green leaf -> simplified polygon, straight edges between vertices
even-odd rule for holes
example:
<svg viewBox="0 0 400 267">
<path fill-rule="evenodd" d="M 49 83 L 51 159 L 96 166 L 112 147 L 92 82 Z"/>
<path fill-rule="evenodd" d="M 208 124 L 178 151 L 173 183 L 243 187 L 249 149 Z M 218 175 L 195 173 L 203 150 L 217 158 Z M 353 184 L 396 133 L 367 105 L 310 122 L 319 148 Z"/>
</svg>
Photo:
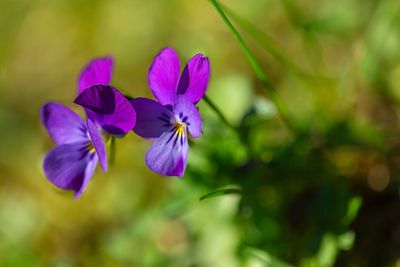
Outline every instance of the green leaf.
<svg viewBox="0 0 400 267">
<path fill-rule="evenodd" d="M 278 259 L 272 256 L 268 253 L 265 251 L 250 247 L 248 247 L 243 250 L 243 254 L 250 256 L 256 259 L 262 263 L 266 267 L 293 267 L 293 266 Z"/>
<path fill-rule="evenodd" d="M 358 196 L 355 196 L 350 200 L 348 204 L 348 208 L 347 213 L 345 217 L 345 223 L 348 224 L 352 222 L 358 213 L 359 210 L 362 204 L 362 198 Z"/>
<path fill-rule="evenodd" d="M 242 190 L 238 188 L 227 188 L 225 189 L 221 189 L 207 194 L 202 196 L 199 200 L 201 201 L 205 199 L 221 196 L 228 194 L 241 194 L 242 192 Z"/>
</svg>

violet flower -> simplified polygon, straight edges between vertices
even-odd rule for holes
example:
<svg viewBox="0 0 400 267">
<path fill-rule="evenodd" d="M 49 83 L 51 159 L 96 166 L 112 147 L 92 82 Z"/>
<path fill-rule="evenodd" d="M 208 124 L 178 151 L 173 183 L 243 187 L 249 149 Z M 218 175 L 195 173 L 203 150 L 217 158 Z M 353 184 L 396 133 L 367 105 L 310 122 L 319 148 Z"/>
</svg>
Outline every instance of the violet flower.
<svg viewBox="0 0 400 267">
<path fill-rule="evenodd" d="M 206 91 L 210 75 L 209 62 L 208 58 L 199 53 L 190 59 L 180 77 L 180 69 L 179 58 L 173 49 L 168 47 L 160 51 L 155 58 L 148 72 L 148 78 L 149 86 L 153 95 L 158 101 L 142 98 L 138 98 L 131 100 L 137 115 L 136 127 L 132 130 L 141 137 L 151 140 L 155 140 L 146 155 L 145 160 L 148 167 L 155 172 L 165 176 L 183 176 L 186 166 L 189 148 L 188 143 L 188 131 L 192 137 L 197 138 L 202 134 L 202 124 L 201 117 L 195 104 L 203 97 Z"/>
<path fill-rule="evenodd" d="M 113 67 L 113 60 L 111 57 L 99 58 L 93 60 L 85 67 L 81 73 L 78 84 L 78 96 L 73 103 L 83 106 L 89 119 L 93 121 L 96 125 L 107 133 L 118 136 L 122 136 L 129 132 L 134 127 L 136 119 L 136 115 L 134 110 L 128 99 L 120 92 L 115 88 L 109 85 L 111 80 Z"/>
<path fill-rule="evenodd" d="M 113 60 L 109 58 L 99 58 L 92 61 L 84 68 L 79 79 L 78 88 L 79 95 L 74 102 L 84 107 L 88 118 L 85 123 L 76 113 L 64 106 L 53 102 L 43 105 L 41 112 L 41 119 L 49 134 L 55 142 L 57 146 L 46 155 L 43 164 L 43 168 L 47 179 L 60 189 L 73 190 L 75 199 L 79 197 L 84 191 L 93 174 L 98 161 L 105 173 L 108 166 L 106 150 L 106 143 L 111 135 L 124 135 L 134 127 L 136 116 L 133 108 L 129 101 L 116 89 L 108 85 L 111 79 Z"/>
</svg>

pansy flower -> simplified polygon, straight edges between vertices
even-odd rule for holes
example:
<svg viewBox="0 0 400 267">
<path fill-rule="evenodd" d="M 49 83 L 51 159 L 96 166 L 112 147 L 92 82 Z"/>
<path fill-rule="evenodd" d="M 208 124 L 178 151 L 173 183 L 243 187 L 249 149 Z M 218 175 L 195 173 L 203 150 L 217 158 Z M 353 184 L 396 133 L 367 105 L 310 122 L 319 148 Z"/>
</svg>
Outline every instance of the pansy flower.
<svg viewBox="0 0 400 267">
<path fill-rule="evenodd" d="M 124 135 L 134 127 L 136 116 L 133 108 L 129 101 L 116 89 L 108 85 L 111 79 L 113 60 L 109 57 L 95 59 L 88 64 L 81 73 L 78 84 L 78 96 L 74 101 L 85 108 L 88 119 L 84 121 L 74 112 L 65 106 L 52 102 L 43 105 L 41 109 L 41 119 L 45 127 L 57 146 L 50 151 L 44 158 L 43 167 L 46 176 L 50 182 L 62 189 L 75 191 L 74 198 L 78 198 L 84 191 L 93 174 L 98 161 L 106 173 L 108 164 L 106 150 L 106 143 L 111 135 Z"/>
<path fill-rule="evenodd" d="M 208 58 L 201 54 L 197 54 L 191 58 L 180 76 L 180 66 L 179 59 L 175 51 L 171 48 L 167 47 L 160 51 L 154 60 L 148 72 L 148 80 L 149 86 L 153 95 L 157 101 L 145 98 L 137 98 L 130 101 L 135 109 L 137 117 L 136 125 L 133 131 L 140 136 L 146 139 L 155 140 L 145 156 L 146 165 L 152 170 L 159 174 L 166 176 L 178 176 L 182 177 L 185 171 L 189 149 L 188 142 L 188 132 L 193 138 L 198 138 L 202 133 L 202 121 L 198 109 L 195 105 L 201 100 L 205 93 L 207 88 L 210 74 L 209 62 Z"/>
<path fill-rule="evenodd" d="M 134 127 L 136 119 L 136 114 L 129 101 L 124 95 L 115 88 L 109 85 L 111 81 L 113 68 L 113 60 L 110 56 L 103 58 L 97 58 L 93 60 L 82 70 L 78 83 L 78 97 L 73 102 L 84 107 L 87 117 L 106 133 L 118 136 L 122 136 L 129 132 Z"/>
</svg>

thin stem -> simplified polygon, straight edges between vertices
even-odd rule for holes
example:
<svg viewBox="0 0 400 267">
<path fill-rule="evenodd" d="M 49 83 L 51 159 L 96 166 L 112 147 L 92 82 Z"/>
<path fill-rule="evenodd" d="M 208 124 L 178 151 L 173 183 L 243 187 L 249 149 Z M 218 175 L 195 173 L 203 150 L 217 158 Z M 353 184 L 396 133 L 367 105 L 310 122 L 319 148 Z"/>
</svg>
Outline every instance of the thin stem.
<svg viewBox="0 0 400 267">
<path fill-rule="evenodd" d="M 210 107 L 226 125 L 234 131 L 238 130 L 236 128 L 236 127 L 231 124 L 225 117 L 216 105 L 211 101 L 207 95 L 206 94 L 203 98 L 204 100 Z"/>
<path fill-rule="evenodd" d="M 113 136 L 111 136 L 110 143 L 110 150 L 109 159 L 110 165 L 113 165 L 115 161 L 116 142 L 115 141 L 116 138 Z"/>
<path fill-rule="evenodd" d="M 224 22 L 230 30 L 242 49 L 245 54 L 255 73 L 261 84 L 277 108 L 281 117 L 286 124 L 292 131 L 296 131 L 296 128 L 289 118 L 287 109 L 284 103 L 277 93 L 273 86 L 267 79 L 260 65 L 256 59 L 250 51 L 247 45 L 244 41 L 241 36 L 231 22 L 219 5 L 216 0 L 210 0 L 212 4 L 221 17 Z"/>
<path fill-rule="evenodd" d="M 251 22 L 234 11 L 224 4 L 220 3 L 220 5 L 228 16 L 241 28 L 249 34 L 262 48 L 273 57 L 281 64 L 294 74 L 308 77 L 312 75 L 306 71 L 301 68 L 293 61 L 281 51 L 278 44 L 270 36 L 265 33 L 258 27 Z"/>
</svg>

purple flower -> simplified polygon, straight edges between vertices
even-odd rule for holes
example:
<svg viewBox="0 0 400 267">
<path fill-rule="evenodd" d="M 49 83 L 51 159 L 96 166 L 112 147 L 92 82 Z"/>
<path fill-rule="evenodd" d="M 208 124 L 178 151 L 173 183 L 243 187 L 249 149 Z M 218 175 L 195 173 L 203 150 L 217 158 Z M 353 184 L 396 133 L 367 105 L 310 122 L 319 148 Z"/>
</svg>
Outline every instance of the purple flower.
<svg viewBox="0 0 400 267">
<path fill-rule="evenodd" d="M 186 166 L 189 148 L 188 143 L 188 131 L 192 137 L 197 138 L 202 134 L 202 124 L 201 117 L 195 104 L 204 96 L 208 83 L 210 74 L 209 59 L 201 54 L 198 54 L 191 58 L 180 76 L 180 68 L 179 59 L 175 51 L 171 48 L 165 48 L 156 56 L 148 72 L 148 82 L 153 95 L 159 102 L 141 97 L 130 101 L 135 109 L 137 116 L 136 127 L 132 130 L 141 137 L 151 140 L 155 140 L 146 155 L 145 162 L 150 169 L 162 175 L 169 176 L 183 176 Z"/>
<path fill-rule="evenodd" d="M 105 145 L 103 141 L 99 130 L 90 119 L 85 122 L 75 113 L 68 108 L 57 103 L 48 103 L 42 106 L 41 113 L 41 119 L 49 134 L 57 145 L 44 157 L 43 168 L 46 176 L 53 184 L 62 189 L 75 191 L 74 198 L 78 198 L 84 191 L 93 174 L 98 161 L 105 172 L 107 171 L 107 159 Z"/>
<path fill-rule="evenodd" d="M 93 121 L 96 125 L 106 132 L 113 135 L 122 136 L 129 132 L 134 127 L 136 119 L 136 115 L 132 106 L 125 96 L 115 88 L 109 85 L 111 80 L 113 64 L 113 60 L 110 56 L 104 58 L 98 58 L 93 60 L 85 67 L 81 73 L 78 84 L 78 96 L 73 103 L 83 106 L 89 119 Z"/>
<path fill-rule="evenodd" d="M 46 176 L 53 184 L 62 189 L 75 191 L 74 199 L 78 198 L 84 191 L 93 174 L 98 161 L 105 173 L 107 169 L 106 143 L 111 135 L 124 135 L 134 127 L 136 118 L 135 112 L 129 101 L 117 90 L 109 85 L 111 78 L 113 61 L 111 57 L 106 58 L 99 58 L 92 61 L 85 67 L 80 76 L 78 86 L 78 96 L 74 102 L 84 107 L 88 118 L 85 123 L 76 113 L 64 106 L 53 102 L 45 104 L 41 109 L 41 119 L 49 134 L 57 145 L 44 157 L 43 168 Z"/>
</svg>

